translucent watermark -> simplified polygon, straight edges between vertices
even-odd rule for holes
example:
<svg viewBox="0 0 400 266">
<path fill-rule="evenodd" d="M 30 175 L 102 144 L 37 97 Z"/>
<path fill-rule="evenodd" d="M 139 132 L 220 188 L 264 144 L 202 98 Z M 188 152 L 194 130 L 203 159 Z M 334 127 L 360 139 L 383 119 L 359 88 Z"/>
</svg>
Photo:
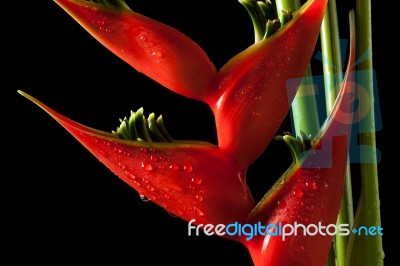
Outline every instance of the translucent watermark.
<svg viewBox="0 0 400 266">
<path fill-rule="evenodd" d="M 363 236 L 372 236 L 383 235 L 383 228 L 380 226 L 361 226 L 357 228 L 350 228 L 349 224 L 332 224 L 324 225 L 320 222 L 317 224 L 307 224 L 307 225 L 295 222 L 292 224 L 279 222 L 276 224 L 272 223 L 264 225 L 264 224 L 260 222 L 252 224 L 243 224 L 236 222 L 227 225 L 221 224 L 214 225 L 212 224 L 199 224 L 195 225 L 196 221 L 197 220 L 193 219 L 188 222 L 188 236 L 193 236 L 191 235 L 199 236 L 201 231 L 208 236 L 216 235 L 221 236 L 237 236 L 239 237 L 244 236 L 247 241 L 251 240 L 254 236 L 263 236 L 280 237 L 284 242 L 288 236 L 314 236 L 318 235 L 327 236 L 333 236 L 338 234 L 342 236 L 346 236 L 352 234 Z"/>
<path fill-rule="evenodd" d="M 339 110 L 342 114 L 336 117 L 343 117 L 352 116 L 351 134 L 348 138 L 349 144 L 349 163 L 376 163 L 380 162 L 381 155 L 379 149 L 373 146 L 366 144 L 360 144 L 358 140 L 359 134 L 374 133 L 382 129 L 382 123 L 376 74 L 375 70 L 358 70 L 352 73 L 354 77 L 351 81 L 354 89 L 353 93 L 354 97 L 353 102 L 353 108 L 348 110 Z M 291 79 L 287 81 L 286 86 L 288 99 L 292 99 L 295 95 L 299 97 L 313 97 L 315 100 L 320 122 L 321 124 L 327 116 L 326 107 L 325 83 L 326 79 L 335 80 L 340 80 L 340 76 L 345 76 L 344 69 L 340 69 L 332 63 L 323 58 L 321 53 L 317 53 L 316 58 L 334 69 L 336 73 L 331 75 L 316 75 L 305 78 Z M 325 141 L 322 145 L 321 150 L 315 151 L 315 156 L 314 165 L 308 167 L 332 167 L 331 159 L 332 143 L 332 139 Z M 367 51 L 358 59 L 355 66 L 372 56 L 372 51 Z M 347 44 L 347 40 L 341 40 L 342 46 L 342 61 L 343 63 Z M 370 122 L 366 117 L 374 117 L 375 125 L 371 127 Z M 335 91 L 339 91 L 342 83 L 336 85 Z M 298 90 L 300 83 L 303 86 L 301 92 Z M 338 132 L 337 137 L 343 135 L 343 132 Z M 367 90 L 372 84 L 373 91 Z M 293 117 L 291 117 L 293 126 L 294 122 Z M 340 123 L 341 121 L 335 121 Z"/>
</svg>

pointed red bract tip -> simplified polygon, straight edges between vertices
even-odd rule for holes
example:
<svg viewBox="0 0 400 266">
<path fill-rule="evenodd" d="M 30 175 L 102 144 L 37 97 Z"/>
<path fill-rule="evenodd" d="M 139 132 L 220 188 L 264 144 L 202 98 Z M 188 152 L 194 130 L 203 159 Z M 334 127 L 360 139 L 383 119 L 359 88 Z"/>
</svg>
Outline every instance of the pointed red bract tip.
<svg viewBox="0 0 400 266">
<path fill-rule="evenodd" d="M 272 36 L 251 46 L 231 59 L 221 70 L 219 76 L 219 90 L 212 105 L 213 110 L 215 114 L 219 145 L 223 149 L 236 156 L 241 163 L 246 167 L 252 163 L 266 148 L 276 133 L 279 127 L 287 116 L 292 101 L 296 93 L 297 88 L 308 66 L 315 47 L 327 2 L 326 0 L 313 0 L 306 3 L 285 26 Z M 287 82 L 291 80 L 295 81 L 288 87 Z"/>
<path fill-rule="evenodd" d="M 56 0 L 55 2 L 59 5 L 69 14 L 86 30 L 104 46 L 138 71 L 146 75 L 167 88 L 181 95 L 203 101 L 213 85 L 216 75 L 215 67 L 206 54 L 192 39 L 175 29 L 171 27 L 125 8 L 104 6 L 100 4 L 86 1 L 72 0 Z"/>
<path fill-rule="evenodd" d="M 19 93 L 36 104 L 48 113 L 70 133 L 99 160 L 116 175 L 137 191 L 141 195 L 143 195 L 166 210 L 187 221 L 196 219 L 195 223 L 226 224 L 237 221 L 244 221 L 255 204 L 251 194 L 246 184 L 242 182 L 242 171 L 234 160 L 214 145 L 203 142 L 194 142 L 178 141 L 165 143 L 121 140 L 112 134 L 94 129 L 75 122 L 52 109 L 26 93 L 19 91 Z"/>
</svg>

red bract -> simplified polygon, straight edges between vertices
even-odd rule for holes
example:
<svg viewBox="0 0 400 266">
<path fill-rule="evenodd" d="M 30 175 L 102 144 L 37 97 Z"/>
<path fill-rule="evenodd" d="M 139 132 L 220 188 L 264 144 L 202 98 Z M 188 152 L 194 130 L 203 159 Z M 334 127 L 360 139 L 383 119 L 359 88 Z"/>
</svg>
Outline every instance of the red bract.
<svg viewBox="0 0 400 266">
<path fill-rule="evenodd" d="M 272 36 L 253 45 L 230 60 L 221 70 L 219 74 L 219 85 L 218 96 L 211 105 L 216 118 L 219 146 L 235 155 L 245 168 L 262 153 L 271 140 L 287 114 L 291 103 L 297 91 L 287 91 L 286 84 L 287 80 L 303 77 L 313 52 L 318 35 L 327 0 L 316 1 L 309 1 L 298 11 L 287 25 Z"/>
<path fill-rule="evenodd" d="M 264 225 L 280 223 L 293 225 L 296 223 L 308 226 L 309 224 L 325 226 L 336 223 L 343 192 L 345 172 L 347 162 L 348 144 L 352 122 L 352 110 L 354 95 L 354 89 L 355 37 L 354 29 L 352 29 L 351 40 L 351 48 L 346 77 L 334 107 L 314 145 L 306 154 L 299 164 L 293 164 L 258 204 L 249 217 L 249 223 L 255 223 L 261 221 Z M 250 241 L 243 239 L 243 243 L 247 246 L 256 265 L 305 266 L 321 266 L 326 265 L 328 253 L 331 246 L 333 236 L 331 227 L 330 234 L 303 235 L 303 229 L 298 229 L 298 235 L 286 236 L 285 241 L 279 236 L 258 236 Z"/>
<path fill-rule="evenodd" d="M 56 0 L 55 2 L 65 9 L 71 16 L 102 44 L 119 57 L 133 67 L 169 89 L 182 95 L 196 99 L 205 99 L 206 90 L 210 88 L 216 73 L 215 67 L 210 61 L 204 51 L 190 39 L 182 33 L 171 27 L 130 10 L 126 5 L 115 7 L 82 0 Z"/>
<path fill-rule="evenodd" d="M 255 204 L 247 187 L 243 182 L 243 173 L 239 168 L 235 160 L 216 146 L 205 142 L 191 142 L 177 141 L 170 143 L 135 141 L 122 140 L 110 133 L 99 131 L 79 124 L 61 115 L 34 98 L 20 91 L 23 96 L 34 102 L 49 114 L 67 130 L 95 156 L 115 174 L 137 191 L 165 209 L 187 221 L 195 218 L 197 223 L 227 224 L 236 221 L 244 221 Z"/>
</svg>

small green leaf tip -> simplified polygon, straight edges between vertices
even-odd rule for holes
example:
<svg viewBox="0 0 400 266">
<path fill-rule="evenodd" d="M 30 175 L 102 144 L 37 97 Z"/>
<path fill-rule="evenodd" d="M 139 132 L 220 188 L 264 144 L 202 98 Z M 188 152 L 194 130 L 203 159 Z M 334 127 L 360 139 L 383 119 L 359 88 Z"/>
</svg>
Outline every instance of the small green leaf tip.
<svg viewBox="0 0 400 266">
<path fill-rule="evenodd" d="M 302 153 L 311 149 L 313 142 L 302 130 L 301 133 L 301 137 L 295 137 L 289 132 L 285 131 L 283 136 L 281 135 L 276 136 L 274 139 L 278 141 L 283 141 L 288 145 L 291 155 L 292 155 L 293 163 L 298 164 L 300 164 Z"/>
<path fill-rule="evenodd" d="M 254 0 L 238 0 L 245 8 L 250 16 L 253 23 L 254 32 L 255 36 L 255 44 L 263 39 L 268 38 L 274 34 L 285 24 L 290 21 L 293 15 L 291 11 L 282 10 L 282 21 L 279 20 L 275 5 L 269 0 L 258 1 Z"/>
<path fill-rule="evenodd" d="M 156 142 L 171 142 L 175 141 L 170 137 L 164 125 L 163 119 L 161 115 L 156 119 L 154 112 L 150 114 L 147 119 L 144 115 L 144 108 L 140 108 L 135 112 L 131 111 L 130 118 L 124 117 L 124 119 L 120 119 L 120 126 L 114 131 L 111 132 L 121 139 L 131 140 L 135 141 Z"/>
</svg>

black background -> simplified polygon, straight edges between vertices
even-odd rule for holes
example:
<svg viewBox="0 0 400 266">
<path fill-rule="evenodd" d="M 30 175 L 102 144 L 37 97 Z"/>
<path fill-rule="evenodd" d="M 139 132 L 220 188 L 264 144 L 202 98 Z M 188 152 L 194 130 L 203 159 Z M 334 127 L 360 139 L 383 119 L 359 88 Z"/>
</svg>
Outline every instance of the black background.
<svg viewBox="0 0 400 266">
<path fill-rule="evenodd" d="M 12 180 L 10 206 L 12 226 L 7 231 L 14 262 L 20 261 L 29 265 L 52 265 L 110 261 L 114 265 L 156 265 L 160 263 L 179 265 L 253 265 L 245 248 L 239 244 L 217 237 L 187 237 L 187 224 L 152 203 L 143 203 L 136 192 L 116 177 L 101 164 L 71 136 L 45 113 L 17 93 L 17 89 L 23 90 L 74 120 L 89 126 L 106 131 L 114 129 L 118 124 L 118 119 L 143 106 L 146 113 L 163 114 L 167 128 L 175 139 L 194 139 L 216 142 L 214 120 L 211 112 L 205 104 L 182 97 L 169 91 L 135 70 L 104 48 L 55 3 L 51 1 L 26 1 L 13 19 L 11 38 L 11 49 L 4 52 L 10 60 L 12 83 L 11 92 L 15 94 L 15 113 L 5 114 L 14 120 L 14 127 L 5 131 L 13 134 L 13 153 L 11 176 L 6 180 Z M 253 33 L 251 22 L 244 8 L 235 0 L 179 2 L 156 0 L 150 1 L 137 0 L 126 2 L 136 11 L 177 28 L 197 42 L 219 68 L 231 57 L 253 43 Z M 373 44 L 374 62 L 380 95 L 383 129 L 377 133 L 378 147 L 382 153 L 382 161 L 379 165 L 382 217 L 387 265 L 391 265 L 394 246 L 390 244 L 393 233 L 389 228 L 390 217 L 389 202 L 393 198 L 388 191 L 390 176 L 388 168 L 387 147 L 383 144 L 387 135 L 386 99 L 389 85 L 386 68 L 389 58 L 389 50 L 384 48 L 384 34 L 378 27 L 383 17 L 383 6 L 379 6 L 373 0 Z M 271 184 L 290 164 L 290 154 L 283 144 L 273 142 L 249 170 L 249 184 L 258 199 Z M 348 11 L 354 6 L 352 1 L 337 1 L 341 38 L 348 39 Z M 289 117 L 280 130 L 291 130 Z M 320 69 L 321 63 L 313 58 L 313 68 Z M 355 196 L 358 190 L 358 176 L 354 176 Z"/>
</svg>

